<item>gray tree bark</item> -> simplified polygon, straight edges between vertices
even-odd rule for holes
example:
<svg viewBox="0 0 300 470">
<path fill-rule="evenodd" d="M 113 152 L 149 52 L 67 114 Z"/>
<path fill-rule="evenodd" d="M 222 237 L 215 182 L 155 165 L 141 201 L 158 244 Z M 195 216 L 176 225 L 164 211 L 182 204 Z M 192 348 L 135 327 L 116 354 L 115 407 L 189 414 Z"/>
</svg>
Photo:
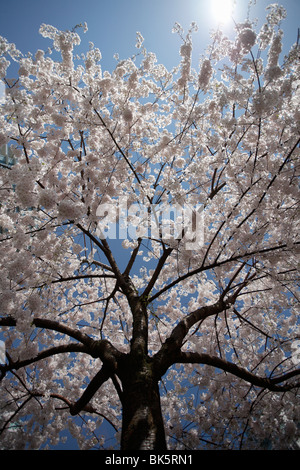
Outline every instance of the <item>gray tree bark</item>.
<svg viewBox="0 0 300 470">
<path fill-rule="evenodd" d="M 154 374 L 151 359 L 146 356 L 138 359 L 129 356 L 123 372 L 122 383 L 123 388 L 122 399 L 123 412 L 121 446 L 121 450 L 149 450 L 162 451 L 166 450 L 166 443 L 164 425 L 162 416 L 158 381 Z"/>
</svg>

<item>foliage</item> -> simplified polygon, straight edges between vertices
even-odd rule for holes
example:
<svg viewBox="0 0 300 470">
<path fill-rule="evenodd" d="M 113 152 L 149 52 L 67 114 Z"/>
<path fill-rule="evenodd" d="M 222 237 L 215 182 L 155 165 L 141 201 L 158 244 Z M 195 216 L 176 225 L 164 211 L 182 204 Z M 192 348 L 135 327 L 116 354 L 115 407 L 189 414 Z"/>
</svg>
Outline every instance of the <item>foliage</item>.
<svg viewBox="0 0 300 470">
<path fill-rule="evenodd" d="M 101 53 L 92 43 L 86 55 L 77 58 L 73 50 L 81 42 L 76 30 L 64 33 L 51 26 L 41 25 L 40 34 L 53 40 L 53 51 L 24 56 L 4 39 L 0 37 L 0 70 L 7 92 L 0 114 L 0 146 L 8 144 L 18 162 L 10 169 L 1 168 L 1 321 L 8 360 L 1 367 L 1 449 L 35 448 L 58 444 L 62 430 L 68 427 L 81 448 L 108 448 L 112 442 L 101 424 L 106 422 L 120 441 L 122 381 L 112 363 L 144 342 L 150 357 L 167 364 L 160 380 L 161 403 L 168 446 L 173 449 L 228 448 L 290 448 L 299 436 L 299 369 L 292 352 L 299 333 L 299 300 L 297 295 L 299 238 L 299 191 L 298 182 L 300 129 L 299 92 L 300 88 L 299 45 L 295 44 L 285 58 L 281 57 L 283 35 L 280 24 L 285 15 L 281 7 L 272 4 L 263 28 L 258 32 L 249 20 L 236 26 L 236 37 L 232 41 L 219 30 L 213 34 L 212 43 L 196 71 L 192 66 L 192 36 L 194 24 L 185 36 L 179 24 L 174 29 L 182 38 L 180 65 L 170 72 L 156 60 L 155 54 L 146 51 L 141 34 L 137 35 L 137 54 L 128 60 L 119 60 L 112 73 L 101 69 Z M 164 233 L 161 225 L 154 234 L 144 230 L 137 213 L 131 214 L 130 225 L 139 224 L 136 237 L 112 240 L 100 236 L 106 227 L 98 216 L 101 205 L 114 208 L 123 201 L 142 210 L 170 206 L 202 209 L 203 241 L 191 250 L 184 226 L 181 236 Z M 6 76 L 10 57 L 19 64 L 19 78 L 12 83 Z M 146 328 L 138 330 L 140 318 L 133 307 L 140 300 L 140 311 L 147 311 Z M 93 392 L 82 406 L 84 391 Z"/>
</svg>

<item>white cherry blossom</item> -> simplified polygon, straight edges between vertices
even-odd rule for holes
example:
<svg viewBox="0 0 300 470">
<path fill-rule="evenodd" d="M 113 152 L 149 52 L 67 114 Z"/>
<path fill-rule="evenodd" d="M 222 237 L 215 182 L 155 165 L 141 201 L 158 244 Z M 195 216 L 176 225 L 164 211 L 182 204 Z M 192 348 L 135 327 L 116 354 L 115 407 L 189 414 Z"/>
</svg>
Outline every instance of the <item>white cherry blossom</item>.
<svg viewBox="0 0 300 470">
<path fill-rule="evenodd" d="M 291 52 L 283 59 L 281 24 L 286 14 L 280 6 L 271 4 L 260 32 L 249 21 L 236 25 L 236 37 L 230 40 L 219 30 L 213 34 L 212 43 L 194 71 L 192 65 L 194 23 L 186 34 L 178 23 L 174 28 L 180 39 L 179 64 L 171 72 L 144 48 L 144 37 L 138 32 L 135 55 L 116 63 L 115 70 L 103 70 L 101 50 L 91 43 L 87 52 L 78 59 L 76 47 L 81 41 L 77 28 L 87 31 L 86 23 L 64 32 L 51 25 L 42 25 L 39 33 L 53 41 L 53 54 L 39 50 L 25 58 L 6 40 L 0 37 L 0 75 L 6 88 L 6 97 L 0 106 L 0 145 L 8 146 L 16 161 L 12 167 L 1 163 L 0 322 L 7 360 L 0 367 L 1 449 L 38 449 L 62 443 L 62 431 L 68 429 L 82 449 L 105 449 L 112 445 L 123 450 L 146 449 L 164 451 L 168 449 L 292 449 L 299 438 L 299 366 L 297 348 L 299 341 L 299 199 L 300 93 L 299 44 L 291 45 Z M 8 80 L 9 61 L 19 63 L 19 78 L 14 84 Z M 189 223 L 178 226 L 185 218 L 165 209 L 189 209 Z M 101 237 L 106 229 L 113 237 Z"/>
</svg>

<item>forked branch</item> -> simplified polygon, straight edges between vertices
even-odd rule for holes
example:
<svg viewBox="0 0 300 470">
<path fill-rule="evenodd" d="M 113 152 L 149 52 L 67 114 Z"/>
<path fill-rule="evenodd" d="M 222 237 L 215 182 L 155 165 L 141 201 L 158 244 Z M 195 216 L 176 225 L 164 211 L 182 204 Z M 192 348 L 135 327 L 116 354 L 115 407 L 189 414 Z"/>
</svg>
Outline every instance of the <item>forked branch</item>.
<svg viewBox="0 0 300 470">
<path fill-rule="evenodd" d="M 300 376 L 300 369 L 296 369 L 275 378 L 271 378 L 258 376 L 250 372 L 246 369 L 224 359 L 206 354 L 203 354 L 195 352 L 179 352 L 176 357 L 175 362 L 180 363 L 191 363 L 206 364 L 230 373 L 256 386 L 268 389 L 268 390 L 273 391 L 284 392 L 292 390 L 300 386 L 300 380 L 292 383 L 283 383 L 292 378 Z"/>
</svg>

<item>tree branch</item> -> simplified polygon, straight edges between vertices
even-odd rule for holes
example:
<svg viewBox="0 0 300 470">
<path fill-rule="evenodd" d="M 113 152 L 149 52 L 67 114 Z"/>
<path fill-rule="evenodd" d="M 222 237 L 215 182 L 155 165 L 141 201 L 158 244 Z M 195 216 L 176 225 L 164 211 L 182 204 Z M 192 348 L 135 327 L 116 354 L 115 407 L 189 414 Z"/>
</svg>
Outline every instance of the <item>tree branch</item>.
<svg viewBox="0 0 300 470">
<path fill-rule="evenodd" d="M 161 271 L 164 266 L 167 259 L 173 249 L 171 248 L 167 248 L 169 249 L 165 249 L 161 257 L 158 262 L 154 272 L 148 284 L 143 293 L 143 297 L 146 298 L 150 293 Z"/>
<path fill-rule="evenodd" d="M 55 279 L 38 286 L 36 286 L 36 288 L 40 288 L 45 286 L 49 284 L 53 284 L 65 282 L 78 280 L 83 279 L 92 279 L 113 278 L 114 280 L 115 276 L 112 274 L 85 274 L 83 275 L 79 275 L 64 277 L 60 277 L 59 279 Z"/>
<path fill-rule="evenodd" d="M 191 327 L 198 322 L 202 321 L 208 317 L 220 313 L 230 306 L 232 300 L 232 296 L 226 300 L 221 299 L 213 305 L 204 306 L 197 309 L 190 313 L 177 324 L 170 335 L 163 344 L 160 350 L 153 356 L 155 372 L 160 377 L 164 374 L 169 367 L 176 362 L 175 358 L 179 354 L 185 337 Z"/>
<path fill-rule="evenodd" d="M 172 287 L 186 279 L 192 276 L 224 265 L 232 262 L 257 255 L 264 254 L 287 248 L 287 244 L 280 244 L 280 245 L 263 248 L 250 251 L 235 255 L 228 258 L 222 261 L 215 261 L 210 264 L 205 266 L 201 265 L 200 267 L 188 272 L 182 276 L 178 276 L 175 280 L 165 286 L 159 291 L 152 296 L 149 300 L 149 303 L 152 302 L 161 295 Z M 296 242 L 295 245 L 299 245 L 299 242 Z"/>
<path fill-rule="evenodd" d="M 79 413 L 87 406 L 89 402 L 101 386 L 104 383 L 110 378 L 111 372 L 106 366 L 102 366 L 100 370 L 94 377 L 89 384 L 85 390 L 82 395 L 76 403 L 70 405 L 70 412 L 72 416 L 73 416 Z"/>
<path fill-rule="evenodd" d="M 110 367 L 112 371 L 116 371 L 118 359 L 124 354 L 115 349 L 108 340 L 94 340 L 84 333 L 80 331 L 69 327 L 54 320 L 34 318 L 31 325 L 41 328 L 52 330 L 66 335 L 80 342 L 86 349 L 85 351 L 95 358 L 99 358 L 105 364 Z M 0 318 L 0 326 L 9 326 L 13 327 L 17 326 L 17 321 L 11 317 Z"/>
<path fill-rule="evenodd" d="M 137 246 L 134 249 L 131 256 L 129 261 L 127 265 L 123 274 L 123 276 L 129 276 L 130 271 L 135 261 L 137 255 L 140 248 L 140 247 L 142 240 L 141 238 L 138 238 L 138 242 Z"/>
<path fill-rule="evenodd" d="M 77 227 L 90 238 L 91 242 L 92 241 L 102 250 L 106 257 L 111 267 L 112 272 L 114 273 L 117 280 L 118 284 L 123 290 L 126 293 L 128 293 L 128 285 L 125 280 L 124 277 L 120 271 L 118 266 L 113 256 L 110 248 L 106 240 L 105 239 L 101 240 L 101 244 L 99 241 L 90 231 L 85 229 L 81 224 L 77 224 Z"/>
<path fill-rule="evenodd" d="M 100 416 L 107 420 L 110 425 L 116 430 L 114 431 L 118 431 L 118 429 L 110 419 L 108 418 L 103 414 L 97 411 L 92 405 L 88 404 L 87 404 L 80 410 L 89 413 L 95 414 Z M 63 401 L 67 406 L 71 410 L 74 405 L 70 400 L 63 396 L 59 394 L 55 393 L 51 393 L 49 398 L 51 398 Z M 32 392 L 32 396 L 39 397 L 44 397 L 45 395 L 41 393 L 37 392 Z M 32 398 L 31 396 L 29 399 Z"/>
<path fill-rule="evenodd" d="M 39 328 L 43 328 L 55 331 L 66 335 L 78 341 L 84 345 L 88 347 L 92 347 L 94 342 L 89 336 L 79 330 L 71 328 L 66 325 L 61 323 L 54 320 L 38 318 L 33 318 L 32 322 L 32 326 L 35 326 Z M 13 327 L 17 326 L 17 320 L 10 316 L 0 318 L 0 326 L 9 326 Z"/>
<path fill-rule="evenodd" d="M 69 344 L 67 345 L 62 345 L 50 348 L 39 353 L 33 358 L 22 360 L 18 360 L 15 362 L 11 361 L 7 364 L 0 366 L 1 371 L 5 376 L 5 373 L 11 370 L 17 370 L 23 367 L 25 367 L 46 358 L 53 356 L 57 354 L 65 353 L 78 352 L 89 353 L 89 348 L 88 348 L 82 344 Z"/>
<path fill-rule="evenodd" d="M 286 380 L 296 376 L 300 376 L 300 369 L 298 369 L 273 379 L 258 376 L 248 371 L 248 370 L 226 360 L 215 356 L 211 356 L 207 354 L 203 354 L 195 352 L 179 352 L 175 358 L 175 362 L 180 363 L 194 363 L 210 365 L 232 374 L 256 386 L 269 389 L 271 391 L 278 391 L 283 392 L 291 390 L 300 386 L 300 382 L 294 383 L 293 384 L 277 385 L 278 384 L 286 381 Z"/>
</svg>

